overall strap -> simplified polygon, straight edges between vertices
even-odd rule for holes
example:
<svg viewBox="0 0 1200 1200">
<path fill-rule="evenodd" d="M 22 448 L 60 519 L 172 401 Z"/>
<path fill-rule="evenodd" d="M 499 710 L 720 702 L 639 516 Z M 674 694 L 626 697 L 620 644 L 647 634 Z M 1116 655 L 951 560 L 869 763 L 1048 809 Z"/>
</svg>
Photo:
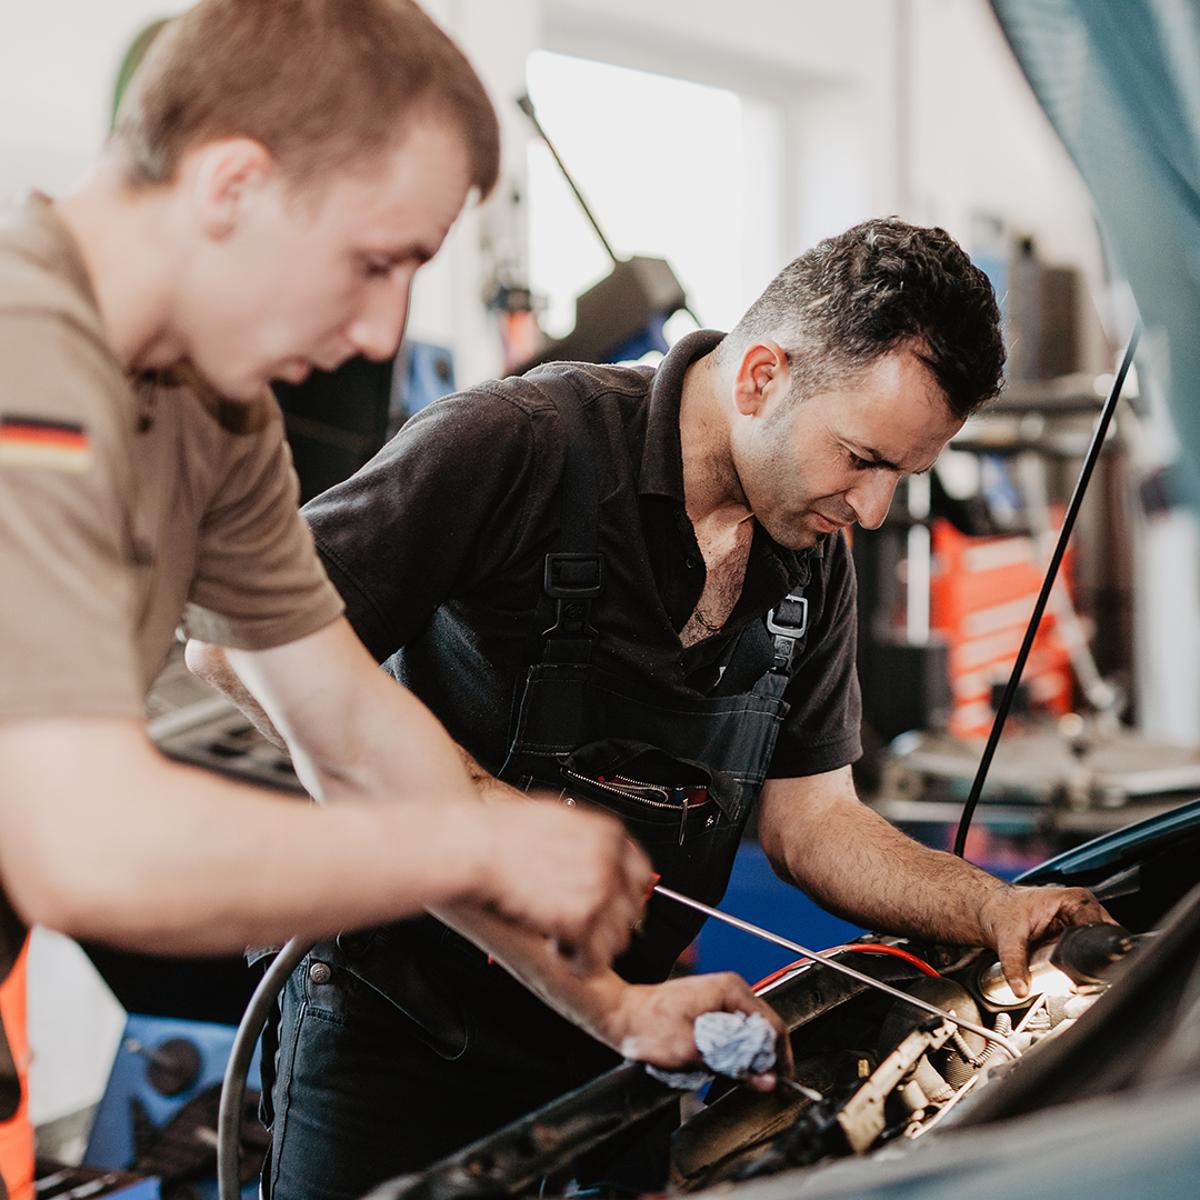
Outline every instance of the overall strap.
<svg viewBox="0 0 1200 1200">
<path fill-rule="evenodd" d="M 544 370 L 529 380 L 554 401 L 566 436 L 566 456 L 561 492 L 562 519 L 561 550 L 546 554 L 542 589 L 554 606 L 555 625 L 544 631 L 543 663 L 588 664 L 597 632 L 591 622 L 592 605 L 602 592 L 604 559 L 599 550 L 599 528 L 600 483 L 578 393 L 567 379 Z"/>
<path fill-rule="evenodd" d="M 804 585 L 798 584 L 777 606 L 766 614 L 765 621 L 768 634 L 772 640 L 772 664 L 753 689 L 777 697 L 781 697 L 790 680 L 793 665 L 805 649 L 809 628 L 809 600 L 804 594 Z"/>
</svg>

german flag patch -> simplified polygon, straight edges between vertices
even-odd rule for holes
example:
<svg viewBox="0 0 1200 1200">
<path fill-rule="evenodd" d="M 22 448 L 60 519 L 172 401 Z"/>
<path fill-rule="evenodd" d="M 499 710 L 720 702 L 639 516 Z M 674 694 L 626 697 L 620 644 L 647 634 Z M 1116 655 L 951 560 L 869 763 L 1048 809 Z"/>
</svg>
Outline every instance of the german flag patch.
<svg viewBox="0 0 1200 1200">
<path fill-rule="evenodd" d="M 92 461 L 92 448 L 88 432 L 81 423 L 15 415 L 0 415 L 0 466 L 10 466 L 47 469 L 79 474 L 88 469 Z"/>
</svg>

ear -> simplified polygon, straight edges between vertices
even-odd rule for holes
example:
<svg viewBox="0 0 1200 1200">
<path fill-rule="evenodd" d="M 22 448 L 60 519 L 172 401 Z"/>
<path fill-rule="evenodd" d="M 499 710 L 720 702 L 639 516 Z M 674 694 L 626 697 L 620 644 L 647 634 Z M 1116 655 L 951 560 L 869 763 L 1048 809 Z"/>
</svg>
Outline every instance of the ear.
<svg viewBox="0 0 1200 1200">
<path fill-rule="evenodd" d="M 738 412 L 745 416 L 759 415 L 773 396 L 786 394 L 790 387 L 790 368 L 787 354 L 776 342 L 763 340 L 751 344 L 744 352 L 734 382 L 734 401 Z"/>
<path fill-rule="evenodd" d="M 235 230 L 247 209 L 256 200 L 264 185 L 271 180 L 276 170 L 275 161 L 266 147 L 254 139 L 239 137 L 205 143 L 188 154 L 181 172 L 200 228 L 208 237 L 223 239 Z"/>
</svg>

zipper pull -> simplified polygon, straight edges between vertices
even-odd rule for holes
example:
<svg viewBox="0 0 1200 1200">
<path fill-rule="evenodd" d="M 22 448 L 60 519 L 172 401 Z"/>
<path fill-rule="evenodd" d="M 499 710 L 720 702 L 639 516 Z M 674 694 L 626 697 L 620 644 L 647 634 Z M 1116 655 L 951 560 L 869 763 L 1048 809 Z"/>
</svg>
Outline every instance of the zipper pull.
<svg viewBox="0 0 1200 1200">
<path fill-rule="evenodd" d="M 679 832 L 678 845 L 683 846 L 685 840 L 686 824 L 688 813 L 688 788 L 675 788 L 673 790 L 680 803 L 680 808 L 681 814 Z"/>
</svg>

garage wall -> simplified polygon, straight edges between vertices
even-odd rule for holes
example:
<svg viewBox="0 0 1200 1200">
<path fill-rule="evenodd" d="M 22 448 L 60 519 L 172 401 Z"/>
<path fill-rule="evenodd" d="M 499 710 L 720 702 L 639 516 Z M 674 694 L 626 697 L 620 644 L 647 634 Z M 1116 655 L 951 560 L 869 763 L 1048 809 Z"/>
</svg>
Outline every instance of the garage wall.
<svg viewBox="0 0 1200 1200">
<path fill-rule="evenodd" d="M 39 0 L 35 3 L 14 2 L 0 6 L 0 201 L 20 196 L 32 185 L 53 192 L 65 189 L 84 172 L 107 130 L 115 79 L 125 52 L 138 32 L 152 21 L 187 7 L 176 0 L 105 0 L 104 4 L 81 0 Z"/>
<path fill-rule="evenodd" d="M 499 362 L 498 349 L 477 300 L 495 261 L 522 259 L 524 213 L 512 196 L 522 191 L 527 128 L 511 101 L 522 87 L 525 58 L 538 45 L 724 86 L 779 104 L 787 126 L 784 221 L 779 243 L 789 257 L 820 237 L 867 215 L 893 210 L 911 219 L 939 221 L 968 241 L 975 213 L 997 214 L 1037 237 L 1047 257 L 1095 268 L 1099 262 L 1087 198 L 1003 45 L 983 0 L 859 0 L 853 5 L 814 0 L 744 0 L 736 5 L 707 0 L 427 0 L 427 7 L 463 44 L 495 99 L 505 136 L 505 181 L 483 208 L 466 216 L 416 288 L 412 335 L 452 344 L 465 382 L 489 375 Z M 185 7 L 176 0 L 43 0 L 0 7 L 0 200 L 18 197 L 31 185 L 59 192 L 81 175 L 104 137 L 114 78 L 125 48 L 145 23 Z M 1089 334 L 1089 353 L 1100 359 L 1099 336 Z M 646 136 L 655 136 L 651 113 Z"/>
<path fill-rule="evenodd" d="M 980 216 L 998 217 L 1012 236 L 1033 235 L 1043 260 L 1077 266 L 1087 274 L 1098 310 L 1085 306 L 1083 331 L 1083 365 L 1096 370 L 1109 369 L 1109 360 L 1099 317 L 1110 320 L 1108 299 L 1102 285 L 1103 263 L 1089 195 L 1021 74 L 986 4 L 938 0 L 912 0 L 908 27 L 909 67 L 905 93 L 909 116 L 907 132 L 896 132 L 906 143 L 901 187 L 917 220 L 942 224 L 969 237 L 973 222 Z M 1118 329 L 1114 336 L 1119 343 L 1125 334 Z"/>
<path fill-rule="evenodd" d="M 890 210 L 895 206 L 897 161 L 871 126 L 888 123 L 897 79 L 893 50 L 901 7 L 889 0 L 870 0 L 857 6 L 802 2 L 782 5 L 760 0 L 734 5 L 667 0 L 650 5 L 631 0 L 545 0 L 545 41 L 549 48 L 724 87 L 779 105 L 787 128 L 785 176 L 787 218 L 782 233 L 785 258 L 867 214 Z M 654 136 L 654 115 L 649 113 L 647 136 Z M 719 159 L 713 159 L 714 172 L 723 169 Z"/>
<path fill-rule="evenodd" d="M 1033 234 L 1047 260 L 1075 263 L 1099 278 L 1101 259 L 1086 192 L 1010 56 L 986 4 L 972 0 L 862 0 L 854 4 L 744 2 L 734 5 L 668 0 L 649 5 L 633 0 L 544 0 L 546 44 L 552 48 L 725 86 L 780 103 L 788 126 L 787 221 L 783 241 L 786 257 L 864 217 L 892 211 L 914 221 L 940 223 L 970 247 L 982 216 L 1002 218 L 1013 234 Z M 1085 333 L 1087 362 L 1099 369 L 1106 361 L 1099 322 L 1092 322 Z"/>
</svg>

